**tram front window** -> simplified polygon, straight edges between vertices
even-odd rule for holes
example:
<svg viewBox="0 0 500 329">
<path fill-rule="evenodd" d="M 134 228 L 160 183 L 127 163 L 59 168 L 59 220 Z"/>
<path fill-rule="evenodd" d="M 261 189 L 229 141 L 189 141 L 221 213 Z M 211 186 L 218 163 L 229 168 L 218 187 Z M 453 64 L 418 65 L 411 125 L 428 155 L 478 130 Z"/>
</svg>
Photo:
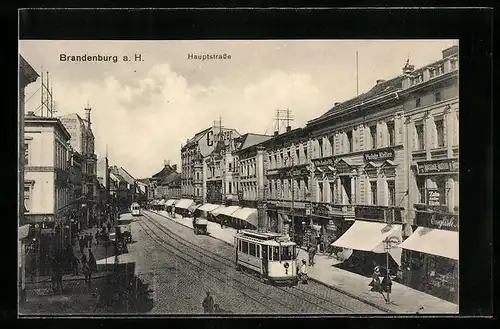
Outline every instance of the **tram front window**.
<svg viewBox="0 0 500 329">
<path fill-rule="evenodd" d="M 292 260 L 293 258 L 293 249 L 295 249 L 291 246 L 287 246 L 285 247 L 281 247 L 281 260 Z"/>
<path fill-rule="evenodd" d="M 279 247 L 273 247 L 273 260 L 275 261 L 279 261 Z"/>
</svg>

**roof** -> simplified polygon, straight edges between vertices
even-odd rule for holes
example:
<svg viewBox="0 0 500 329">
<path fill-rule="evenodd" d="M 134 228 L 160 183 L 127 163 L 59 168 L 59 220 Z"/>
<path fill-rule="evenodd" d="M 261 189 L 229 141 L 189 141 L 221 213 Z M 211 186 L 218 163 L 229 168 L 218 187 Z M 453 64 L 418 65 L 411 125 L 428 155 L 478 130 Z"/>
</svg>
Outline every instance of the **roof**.
<svg viewBox="0 0 500 329">
<path fill-rule="evenodd" d="M 358 105 L 373 98 L 387 94 L 402 89 L 402 84 L 403 76 L 400 75 L 394 78 L 377 84 L 367 92 L 348 100 L 341 103 L 327 111 L 326 113 L 315 119 L 309 121 L 308 123 L 325 118 L 338 113 L 353 106 Z"/>
<path fill-rule="evenodd" d="M 142 178 L 135 180 L 140 183 L 149 184 L 150 182 L 150 178 Z"/>
<path fill-rule="evenodd" d="M 211 129 L 213 128 L 211 127 L 209 127 L 195 134 L 192 138 L 188 139 L 185 145 L 183 146 L 186 146 L 196 142 L 203 137 L 203 135 Z"/>
<path fill-rule="evenodd" d="M 128 184 L 134 184 L 135 182 L 135 178 L 122 167 L 119 167 L 118 169 L 120 174 Z"/>
<path fill-rule="evenodd" d="M 274 136 L 259 134 L 252 133 L 249 133 L 242 135 L 240 139 L 241 143 L 241 144 L 238 149 L 238 150 L 242 150 L 261 143 L 272 138 Z"/>
<path fill-rule="evenodd" d="M 19 70 L 23 77 L 27 78 L 27 82 L 31 83 L 36 81 L 39 76 L 39 75 L 29 63 L 24 58 L 20 53 L 19 55 Z"/>
<path fill-rule="evenodd" d="M 173 173 L 169 175 L 164 177 L 160 180 L 159 185 L 167 185 L 172 183 L 176 181 L 180 182 L 181 176 L 179 173 L 175 172 L 173 172 Z"/>
<path fill-rule="evenodd" d="M 31 123 L 35 124 L 38 123 L 40 124 L 45 123 L 53 124 L 54 126 L 58 127 L 61 132 L 67 137 L 67 141 L 71 139 L 71 135 L 66 128 L 58 118 L 50 117 L 44 117 L 33 115 L 26 115 L 24 119 L 25 125 Z"/>
<path fill-rule="evenodd" d="M 177 171 L 170 165 L 165 165 L 160 172 L 157 173 L 152 176 L 154 178 L 159 178 L 170 175 L 171 174 Z"/>
</svg>

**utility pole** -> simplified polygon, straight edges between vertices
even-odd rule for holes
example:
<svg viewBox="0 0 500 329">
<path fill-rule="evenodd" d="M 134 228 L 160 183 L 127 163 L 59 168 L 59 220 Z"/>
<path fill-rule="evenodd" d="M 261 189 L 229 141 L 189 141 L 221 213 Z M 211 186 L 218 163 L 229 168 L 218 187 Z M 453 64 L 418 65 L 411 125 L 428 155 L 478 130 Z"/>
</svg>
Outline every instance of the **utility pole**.
<svg viewBox="0 0 500 329">
<path fill-rule="evenodd" d="M 275 121 L 276 123 L 275 128 L 276 126 L 275 132 L 280 133 L 280 123 L 285 123 L 285 131 L 287 131 L 291 129 L 290 123 L 295 120 L 291 109 L 287 108 L 288 109 L 282 110 L 277 109 L 276 112 Z"/>
</svg>

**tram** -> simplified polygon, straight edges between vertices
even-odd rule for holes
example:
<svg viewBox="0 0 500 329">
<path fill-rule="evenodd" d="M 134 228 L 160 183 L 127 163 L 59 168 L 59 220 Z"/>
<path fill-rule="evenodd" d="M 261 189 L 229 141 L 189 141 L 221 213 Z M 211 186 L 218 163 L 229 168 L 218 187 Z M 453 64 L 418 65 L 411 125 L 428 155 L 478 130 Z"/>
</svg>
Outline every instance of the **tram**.
<svg viewBox="0 0 500 329">
<path fill-rule="evenodd" d="M 263 281 L 272 285 L 280 283 L 284 283 L 290 285 L 297 285 L 298 281 L 297 273 L 296 252 L 296 243 L 292 242 L 288 237 L 277 233 L 264 233 L 251 230 L 242 230 L 234 236 L 235 248 L 235 261 L 237 269 L 247 271 L 254 274 Z"/>
<path fill-rule="evenodd" d="M 131 214 L 134 216 L 141 216 L 142 214 L 142 210 L 139 204 L 134 202 L 131 206 Z"/>
</svg>

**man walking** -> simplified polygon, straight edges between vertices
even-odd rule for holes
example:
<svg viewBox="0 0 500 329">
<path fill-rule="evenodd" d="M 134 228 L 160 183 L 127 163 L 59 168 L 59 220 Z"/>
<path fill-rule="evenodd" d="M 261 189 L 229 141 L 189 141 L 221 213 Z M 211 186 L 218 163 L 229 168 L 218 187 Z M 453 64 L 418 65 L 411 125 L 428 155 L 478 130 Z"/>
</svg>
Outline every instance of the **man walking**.
<svg viewBox="0 0 500 329">
<path fill-rule="evenodd" d="M 211 295 L 210 294 L 207 290 L 205 299 L 204 299 L 202 304 L 204 311 L 205 314 L 209 313 L 213 313 L 214 309 L 214 301 Z"/>
</svg>

